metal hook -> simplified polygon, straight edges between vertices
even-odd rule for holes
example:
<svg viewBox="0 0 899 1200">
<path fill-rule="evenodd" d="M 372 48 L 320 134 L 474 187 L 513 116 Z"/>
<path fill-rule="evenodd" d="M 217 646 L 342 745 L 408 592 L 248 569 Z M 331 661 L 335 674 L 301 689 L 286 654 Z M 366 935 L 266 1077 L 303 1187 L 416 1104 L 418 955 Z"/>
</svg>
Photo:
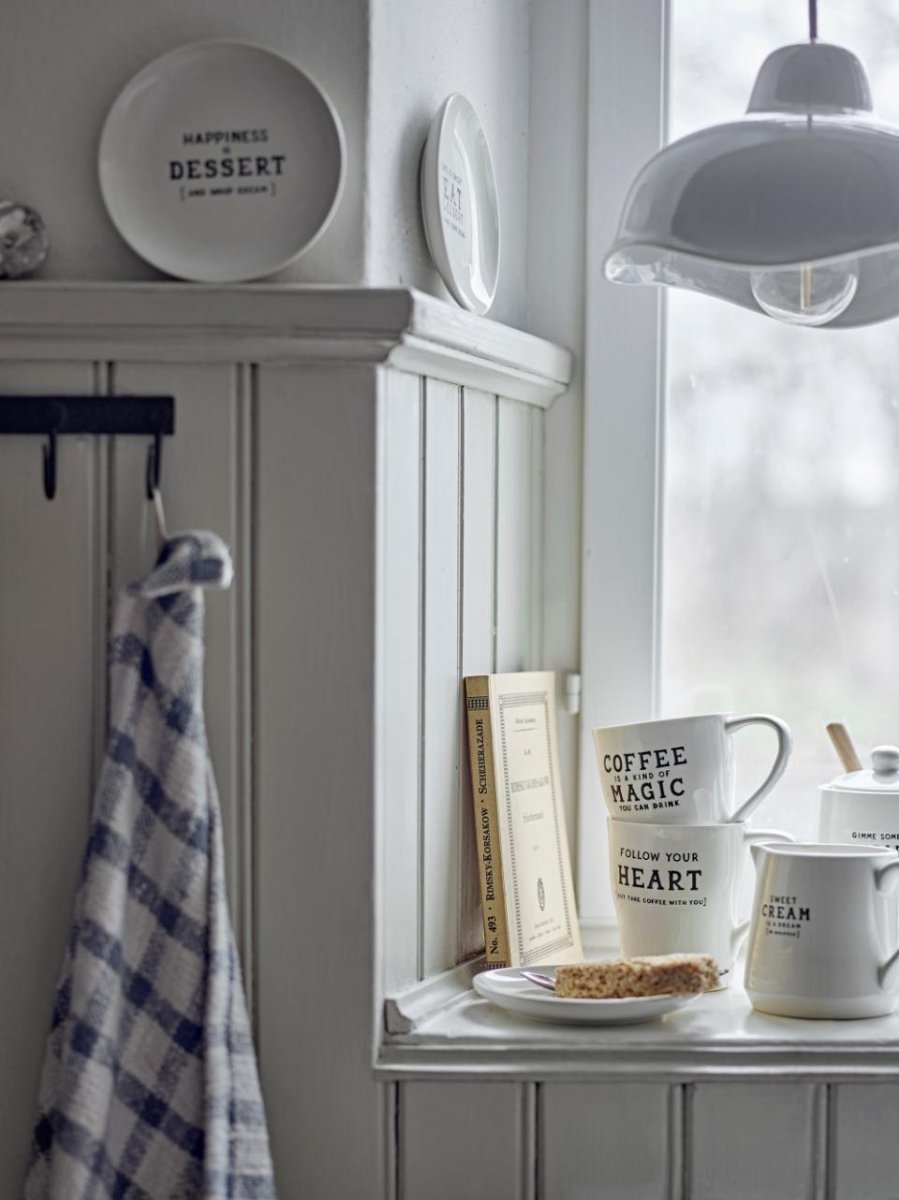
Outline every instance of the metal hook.
<svg viewBox="0 0 899 1200">
<path fill-rule="evenodd" d="M 47 442 L 43 448 L 43 482 L 45 495 L 48 500 L 55 498 L 57 482 L 57 439 L 56 432 L 52 430 L 47 433 Z"/>
<path fill-rule="evenodd" d="M 161 493 L 159 489 L 161 470 L 161 434 L 155 433 L 153 441 L 148 448 L 146 471 L 146 492 L 147 498 L 153 506 L 156 523 L 157 544 L 159 551 L 168 539 L 168 535 Z"/>
<path fill-rule="evenodd" d="M 153 441 L 148 448 L 146 471 L 146 498 L 151 502 L 154 497 L 154 492 L 158 490 L 161 478 L 161 451 L 162 445 L 161 434 L 155 433 Z"/>
</svg>

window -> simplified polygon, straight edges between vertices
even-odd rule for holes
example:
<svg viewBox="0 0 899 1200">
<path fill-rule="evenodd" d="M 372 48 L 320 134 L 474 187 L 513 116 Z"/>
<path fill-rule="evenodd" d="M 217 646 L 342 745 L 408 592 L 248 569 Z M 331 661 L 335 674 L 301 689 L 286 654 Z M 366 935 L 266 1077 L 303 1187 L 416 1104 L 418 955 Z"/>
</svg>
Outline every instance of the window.
<svg viewBox="0 0 899 1200">
<path fill-rule="evenodd" d="M 708 711 L 769 711 L 784 718 L 794 731 L 794 752 L 783 780 L 753 818 L 758 824 L 786 826 L 804 838 L 817 834 L 817 786 L 841 771 L 824 730 L 828 721 L 846 719 L 865 766 L 872 746 L 897 740 L 896 663 L 899 659 L 899 376 L 895 321 L 847 332 L 792 328 L 709 298 L 673 290 L 668 294 L 661 699 L 661 715 Z M 803 39 L 804 6 L 764 3 L 734 12 L 712 0 L 674 0 L 671 10 L 670 111 L 672 139 L 741 113 L 764 55 L 778 46 Z M 868 69 L 876 111 L 884 120 L 899 123 L 899 18 L 884 0 L 862 5 L 822 5 L 820 36 L 855 51 Z M 743 796 L 766 774 L 775 750 L 769 733 L 750 731 L 737 737 L 736 752 Z"/>
<path fill-rule="evenodd" d="M 588 922 L 615 923 L 605 868 L 605 822 L 589 731 L 596 725 L 700 711 L 772 711 L 794 728 L 795 753 L 782 783 L 757 811 L 756 823 L 785 825 L 801 836 L 815 836 L 819 785 L 841 772 L 823 728 L 828 720 L 846 720 L 863 756 L 879 742 L 896 740 L 894 664 L 899 646 L 899 392 L 895 321 L 855 331 L 797 330 L 701 296 L 606 284 L 601 263 L 614 234 L 625 192 L 640 165 L 669 137 L 742 114 L 759 66 L 771 49 L 806 37 L 805 5 L 767 2 L 737 11 L 710 0 L 635 0 L 593 5 L 591 24 L 589 197 L 582 660 L 584 695 L 580 773 L 579 870 L 582 912 Z M 868 68 L 877 113 L 886 121 L 899 122 L 899 22 L 885 0 L 862 6 L 822 5 L 820 37 L 854 49 Z M 748 795 L 774 754 L 765 731 L 749 730 L 737 740 L 740 794 Z"/>
</svg>

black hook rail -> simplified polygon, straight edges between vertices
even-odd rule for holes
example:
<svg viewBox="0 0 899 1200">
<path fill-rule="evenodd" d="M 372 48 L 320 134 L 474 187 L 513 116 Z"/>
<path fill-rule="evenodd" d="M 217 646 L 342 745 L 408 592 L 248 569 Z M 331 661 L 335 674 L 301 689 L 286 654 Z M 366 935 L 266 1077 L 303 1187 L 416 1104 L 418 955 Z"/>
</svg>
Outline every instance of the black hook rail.
<svg viewBox="0 0 899 1200">
<path fill-rule="evenodd" d="M 146 479 L 147 496 L 151 499 L 153 487 L 158 487 L 161 475 L 161 438 L 174 433 L 174 398 L 170 396 L 138 396 L 132 395 L 104 397 L 54 395 L 0 396 L 0 434 L 46 435 L 47 441 L 43 450 L 43 477 L 45 494 L 49 500 L 55 496 L 57 470 L 56 445 L 58 436 L 74 434 L 152 435 L 153 440 L 148 452 Z"/>
</svg>

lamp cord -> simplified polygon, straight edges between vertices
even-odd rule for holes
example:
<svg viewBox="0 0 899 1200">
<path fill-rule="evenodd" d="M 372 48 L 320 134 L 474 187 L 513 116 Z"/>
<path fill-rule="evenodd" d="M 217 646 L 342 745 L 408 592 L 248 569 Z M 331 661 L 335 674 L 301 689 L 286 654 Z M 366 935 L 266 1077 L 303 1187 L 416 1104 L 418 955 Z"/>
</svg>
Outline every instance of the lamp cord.
<svg viewBox="0 0 899 1200">
<path fill-rule="evenodd" d="M 818 36 L 817 25 L 817 0 L 808 0 L 809 26 L 809 38 L 811 42 L 816 41 Z"/>
</svg>

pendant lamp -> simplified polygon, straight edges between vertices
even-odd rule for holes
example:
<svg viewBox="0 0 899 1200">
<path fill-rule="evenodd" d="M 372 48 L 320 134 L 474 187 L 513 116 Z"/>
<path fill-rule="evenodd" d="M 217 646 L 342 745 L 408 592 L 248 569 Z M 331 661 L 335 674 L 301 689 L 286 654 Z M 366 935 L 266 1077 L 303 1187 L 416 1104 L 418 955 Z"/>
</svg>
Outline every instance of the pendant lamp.
<svg viewBox="0 0 899 1200">
<path fill-rule="evenodd" d="M 628 193 L 614 244 L 604 263 L 605 277 L 616 283 L 668 285 L 705 293 L 789 323 L 808 326 L 853 327 L 882 321 L 899 314 L 899 131 L 874 119 L 868 81 L 862 63 L 845 48 L 818 42 L 816 0 L 809 0 L 809 42 L 776 49 L 761 66 L 744 119 L 698 131 L 666 147 L 643 167 Z"/>
</svg>

